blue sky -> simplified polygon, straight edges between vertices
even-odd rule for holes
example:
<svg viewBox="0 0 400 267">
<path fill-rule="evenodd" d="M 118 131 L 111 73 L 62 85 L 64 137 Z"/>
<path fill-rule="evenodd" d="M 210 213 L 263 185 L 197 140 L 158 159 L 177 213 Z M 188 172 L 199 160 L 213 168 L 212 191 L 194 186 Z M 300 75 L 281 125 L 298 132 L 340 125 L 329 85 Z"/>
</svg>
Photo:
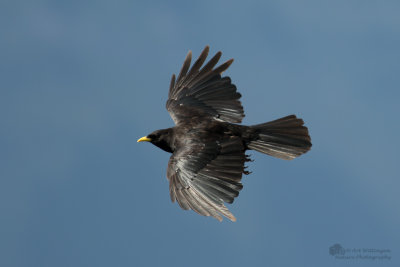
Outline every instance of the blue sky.
<svg viewBox="0 0 400 267">
<path fill-rule="evenodd" d="M 0 5 L 0 68 L 1 74 L 0 107 L 0 237 L 0 266 L 244 266 L 399 266 L 400 233 L 398 149 L 399 121 L 400 3 L 396 1 L 251 1 L 244 3 L 237 1 L 166 2 L 113 1 L 3 1 Z M 254 162 L 248 164 L 253 173 L 243 179 L 244 188 L 230 209 L 238 219 L 235 223 L 225 220 L 221 222 L 182 210 L 170 201 L 165 173 L 169 155 L 153 146 L 135 141 L 155 129 L 170 127 L 173 123 L 164 107 L 171 74 L 178 72 L 189 48 L 196 58 L 205 45 L 210 45 L 212 53 L 222 50 L 224 60 L 235 58 L 235 62 L 225 74 L 230 76 L 241 93 L 246 115 L 243 124 L 256 124 L 294 113 L 304 119 L 314 141 L 312 151 L 293 161 L 284 161 L 252 152 Z M 337 242 L 345 248 L 391 249 L 391 260 L 337 260 L 327 252 Z"/>
</svg>

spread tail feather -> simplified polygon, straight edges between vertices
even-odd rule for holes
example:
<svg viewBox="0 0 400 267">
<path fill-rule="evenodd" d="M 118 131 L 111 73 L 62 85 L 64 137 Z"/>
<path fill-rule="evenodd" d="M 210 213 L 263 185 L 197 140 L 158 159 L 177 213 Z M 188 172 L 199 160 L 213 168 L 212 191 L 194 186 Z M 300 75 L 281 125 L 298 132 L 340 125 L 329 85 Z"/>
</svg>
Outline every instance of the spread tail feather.
<svg viewBox="0 0 400 267">
<path fill-rule="evenodd" d="M 312 145 L 311 142 L 307 127 L 303 126 L 303 120 L 298 118 L 294 115 L 290 115 L 270 122 L 250 126 L 250 130 L 252 133 L 252 137 L 247 146 L 250 149 L 282 159 L 289 160 L 293 159 L 309 151 Z"/>
</svg>

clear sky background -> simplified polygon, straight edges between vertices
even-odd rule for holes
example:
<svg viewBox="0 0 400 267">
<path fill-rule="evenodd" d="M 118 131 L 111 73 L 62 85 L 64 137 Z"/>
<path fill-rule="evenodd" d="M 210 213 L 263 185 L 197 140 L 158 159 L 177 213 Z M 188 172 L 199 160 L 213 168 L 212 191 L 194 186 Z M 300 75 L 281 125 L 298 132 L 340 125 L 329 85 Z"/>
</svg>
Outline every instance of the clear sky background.
<svg viewBox="0 0 400 267">
<path fill-rule="evenodd" d="M 399 167 L 400 1 L 283 1 L 200 1 L 196 3 L 155 1 L 1 1 L 0 9 L 0 266 L 62 267 L 67 266 L 268 266 L 400 266 L 400 178 Z M 304 119 L 312 137 L 313 147 L 309 153 L 293 161 L 285 161 L 252 152 L 254 162 L 249 164 L 252 174 L 243 178 L 244 188 L 230 209 L 238 219 L 235 223 L 203 217 L 191 211 L 184 211 L 170 201 L 165 169 L 170 155 L 149 144 L 135 143 L 138 138 L 156 129 L 170 127 L 173 123 L 164 107 L 171 75 L 178 72 L 189 48 L 196 58 L 205 45 L 210 45 L 212 54 L 222 50 L 224 60 L 235 58 L 235 62 L 225 74 L 230 76 L 241 93 L 246 115 L 244 124 L 255 124 L 294 114 Z M 328 253 L 329 247 L 337 243 L 346 248 L 390 249 L 391 260 L 350 260 L 336 259 Z"/>
</svg>

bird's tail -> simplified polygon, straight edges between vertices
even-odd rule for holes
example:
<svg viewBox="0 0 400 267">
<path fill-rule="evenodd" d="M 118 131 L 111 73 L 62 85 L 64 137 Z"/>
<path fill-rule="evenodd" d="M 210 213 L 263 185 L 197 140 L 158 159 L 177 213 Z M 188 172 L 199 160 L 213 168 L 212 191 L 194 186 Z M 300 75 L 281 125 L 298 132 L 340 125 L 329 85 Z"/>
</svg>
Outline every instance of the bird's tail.
<svg viewBox="0 0 400 267">
<path fill-rule="evenodd" d="M 287 160 L 293 159 L 308 151 L 312 146 L 307 127 L 303 126 L 303 120 L 298 118 L 294 115 L 290 115 L 270 122 L 254 125 L 249 127 L 251 133 L 251 137 L 247 145 L 248 148 L 254 150 L 279 158 Z"/>
</svg>

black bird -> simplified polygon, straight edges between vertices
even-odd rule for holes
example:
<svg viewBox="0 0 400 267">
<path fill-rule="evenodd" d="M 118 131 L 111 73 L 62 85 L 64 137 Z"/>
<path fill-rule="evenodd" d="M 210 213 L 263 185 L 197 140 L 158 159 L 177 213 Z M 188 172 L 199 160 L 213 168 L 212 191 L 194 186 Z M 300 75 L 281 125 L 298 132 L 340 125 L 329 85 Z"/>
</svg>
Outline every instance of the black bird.
<svg viewBox="0 0 400 267">
<path fill-rule="evenodd" d="M 168 164 L 167 175 L 169 182 L 169 189 L 172 202 L 177 201 L 182 209 L 187 210 L 191 209 L 204 216 L 212 216 L 222 222 L 222 215 L 233 221 L 237 220 L 223 203 L 232 203 L 243 187 L 241 181 L 242 174 L 249 174 L 244 164 L 251 159 L 245 154 L 245 150 L 255 150 L 282 159 L 291 160 L 310 150 L 312 144 L 307 128 L 303 126 L 304 122 L 293 114 L 270 122 L 249 126 L 234 124 L 241 122 L 244 116 L 244 112 L 240 100 L 241 94 L 236 91 L 236 87 L 229 77 L 221 77 L 222 73 L 232 64 L 233 58 L 214 69 L 223 53 L 219 52 L 202 68 L 210 49 L 207 45 L 197 60 L 190 69 L 192 53 L 189 51 L 177 79 L 172 75 L 166 107 L 175 123 L 175 127 L 155 131 L 144 137 L 140 138 L 137 142 L 147 141 L 168 152 L 172 153 Z"/>
</svg>

